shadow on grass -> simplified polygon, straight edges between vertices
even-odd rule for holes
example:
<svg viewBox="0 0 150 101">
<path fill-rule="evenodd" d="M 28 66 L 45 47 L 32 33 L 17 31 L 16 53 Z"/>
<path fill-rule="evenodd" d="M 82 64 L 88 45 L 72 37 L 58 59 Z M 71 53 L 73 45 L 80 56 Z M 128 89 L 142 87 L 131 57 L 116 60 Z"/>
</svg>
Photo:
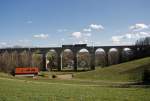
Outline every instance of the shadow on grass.
<svg viewBox="0 0 150 101">
<path fill-rule="evenodd" d="M 139 82 L 135 83 L 128 83 L 124 84 L 112 85 L 109 87 L 116 88 L 150 88 L 150 82 Z"/>
</svg>

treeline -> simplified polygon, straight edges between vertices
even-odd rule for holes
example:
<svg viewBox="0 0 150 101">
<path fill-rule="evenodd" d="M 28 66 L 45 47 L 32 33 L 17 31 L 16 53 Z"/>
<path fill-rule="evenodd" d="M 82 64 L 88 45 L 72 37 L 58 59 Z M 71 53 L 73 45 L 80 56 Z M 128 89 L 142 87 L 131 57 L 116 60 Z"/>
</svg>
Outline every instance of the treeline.
<svg viewBox="0 0 150 101">
<path fill-rule="evenodd" d="M 150 37 L 145 37 L 147 38 L 142 38 L 136 41 L 136 45 L 139 46 L 145 46 L 150 45 Z"/>
<path fill-rule="evenodd" d="M 136 41 L 135 45 L 137 49 L 136 51 L 136 55 L 137 57 L 135 58 L 141 58 L 145 57 L 150 56 L 150 37 L 145 37 L 147 38 L 142 38 Z"/>
<path fill-rule="evenodd" d="M 20 53 L 16 52 L 18 51 L 10 52 L 6 51 L 2 53 L 0 53 L 0 71 L 8 73 L 10 73 L 17 67 L 37 67 L 41 70 L 43 70 L 43 55 L 38 53 L 39 52 L 32 53 L 28 51 L 24 51 Z"/>
</svg>

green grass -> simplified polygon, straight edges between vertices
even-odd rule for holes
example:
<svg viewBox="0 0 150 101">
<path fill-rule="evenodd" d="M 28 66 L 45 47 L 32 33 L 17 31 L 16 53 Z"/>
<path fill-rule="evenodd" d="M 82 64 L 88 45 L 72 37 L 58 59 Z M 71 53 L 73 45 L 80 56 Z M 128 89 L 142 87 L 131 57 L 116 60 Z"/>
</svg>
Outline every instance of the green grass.
<svg viewBox="0 0 150 101">
<path fill-rule="evenodd" d="M 150 68 L 150 57 L 133 61 L 121 64 L 103 68 L 97 68 L 97 69 L 93 71 L 81 72 L 69 72 L 75 76 L 73 79 L 69 80 L 54 79 L 50 79 L 46 77 L 41 77 L 40 76 L 38 80 L 33 80 L 32 78 L 22 77 L 23 78 L 18 77 L 14 77 L 10 75 L 4 73 L 0 73 L 0 101 L 150 101 L 150 88 L 144 88 L 144 86 L 137 87 L 137 86 L 132 85 L 128 87 L 126 86 L 121 86 L 123 85 L 130 81 L 136 81 L 141 79 L 141 73 L 144 69 L 145 68 Z M 56 74 L 56 75 L 63 74 L 68 74 L 68 72 L 51 72 L 52 73 L 45 72 L 41 72 L 43 73 L 51 75 Z M 120 82 L 122 83 L 117 83 Z"/>
<path fill-rule="evenodd" d="M 141 81 L 142 77 L 143 70 L 146 68 L 150 68 L 150 57 L 146 58 L 140 59 L 139 60 L 135 60 L 133 61 L 120 64 L 107 67 L 101 68 L 96 68 L 96 70 L 92 71 L 85 72 L 83 73 L 79 73 L 75 74 L 75 78 L 84 79 L 98 80 L 113 81 L 124 81 L 126 82 L 131 81 L 135 82 L 137 81 Z"/>
<path fill-rule="evenodd" d="M 14 79 L 10 80 L 6 79 L 0 79 L 0 101 L 143 101 L 149 101 L 150 97 L 150 88 L 119 88 L 103 87 L 93 86 L 75 85 L 71 85 L 55 84 L 46 83 L 32 81 L 32 82 Z"/>
</svg>

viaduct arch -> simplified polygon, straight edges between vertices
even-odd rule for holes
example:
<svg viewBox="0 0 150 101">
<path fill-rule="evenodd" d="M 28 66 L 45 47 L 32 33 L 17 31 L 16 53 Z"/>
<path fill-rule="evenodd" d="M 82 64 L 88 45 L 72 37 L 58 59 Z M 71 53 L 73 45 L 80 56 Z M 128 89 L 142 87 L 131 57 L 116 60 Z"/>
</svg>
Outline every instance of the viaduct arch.
<svg viewBox="0 0 150 101">
<path fill-rule="evenodd" d="M 74 64 L 73 63 L 74 67 L 73 65 L 75 72 L 78 68 L 77 65 L 77 53 L 82 49 L 87 49 L 90 55 L 90 69 L 93 70 L 95 69 L 95 53 L 98 49 L 102 49 L 105 53 L 106 57 L 106 65 L 109 65 L 109 61 L 108 56 L 109 58 L 109 53 L 112 48 L 117 50 L 118 52 L 118 61 L 119 59 L 118 63 L 121 63 L 122 61 L 122 53 L 125 49 L 129 49 L 132 50 L 133 56 L 134 58 L 135 54 L 135 50 L 136 51 L 139 49 L 135 46 L 131 46 L 133 45 L 130 46 L 126 45 L 128 46 L 87 46 L 87 44 L 77 44 L 73 45 L 62 45 L 62 47 L 53 47 L 37 48 L 10 48 L 0 49 L 0 53 L 7 51 L 8 52 L 14 52 L 14 51 L 19 53 L 25 51 L 27 51 L 32 54 L 33 53 L 37 51 L 38 50 L 41 55 L 42 53 L 43 59 L 43 61 L 44 67 L 42 67 L 46 69 L 46 54 L 50 51 L 55 51 L 57 54 L 57 70 L 61 71 L 60 70 L 62 69 L 62 65 L 61 60 L 62 59 L 61 55 L 64 50 L 69 49 L 73 52 L 73 58 Z"/>
</svg>

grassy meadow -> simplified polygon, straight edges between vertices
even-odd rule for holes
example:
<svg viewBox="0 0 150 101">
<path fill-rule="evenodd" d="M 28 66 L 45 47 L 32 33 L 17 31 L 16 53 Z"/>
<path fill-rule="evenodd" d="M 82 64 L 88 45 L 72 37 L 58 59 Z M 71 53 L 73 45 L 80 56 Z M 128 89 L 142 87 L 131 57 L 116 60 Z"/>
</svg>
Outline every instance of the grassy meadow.
<svg viewBox="0 0 150 101">
<path fill-rule="evenodd" d="M 137 60 L 132 61 L 119 64 L 110 66 L 109 67 L 99 68 L 95 69 L 97 70 L 85 72 L 83 73 L 79 73 L 75 74 L 76 79 L 77 78 L 84 79 L 99 80 L 110 81 L 114 81 L 118 82 L 116 81 L 127 82 L 135 82 L 140 81 L 142 80 L 142 76 L 144 69 L 150 69 L 150 57 L 146 57 L 148 58 L 145 58 Z"/>
<path fill-rule="evenodd" d="M 141 73 L 144 68 L 149 68 L 150 66 L 150 58 L 143 58 L 145 59 L 141 59 L 125 63 L 104 68 L 99 68 L 99 66 L 96 70 L 92 71 L 82 72 L 50 72 L 44 72 L 50 76 L 56 74 L 54 75 L 67 74 L 73 74 L 73 78 L 71 79 L 60 79 L 56 78 L 54 79 L 46 77 L 40 77 L 36 80 L 31 78 L 25 77 L 14 77 L 4 73 L 0 73 L 0 101 L 150 101 L 150 87 L 141 85 L 139 85 L 123 86 L 127 84 L 127 83 L 131 83 L 140 81 L 142 77 L 141 78 L 142 73 Z"/>
<path fill-rule="evenodd" d="M 149 101 L 150 97 L 150 88 L 119 88 L 107 87 L 93 86 L 75 85 L 64 85 L 60 83 L 61 84 L 40 83 L 42 82 L 33 82 L 18 80 L 12 79 L 14 80 L 1 79 L 0 82 L 0 101 L 143 101 Z"/>
</svg>

